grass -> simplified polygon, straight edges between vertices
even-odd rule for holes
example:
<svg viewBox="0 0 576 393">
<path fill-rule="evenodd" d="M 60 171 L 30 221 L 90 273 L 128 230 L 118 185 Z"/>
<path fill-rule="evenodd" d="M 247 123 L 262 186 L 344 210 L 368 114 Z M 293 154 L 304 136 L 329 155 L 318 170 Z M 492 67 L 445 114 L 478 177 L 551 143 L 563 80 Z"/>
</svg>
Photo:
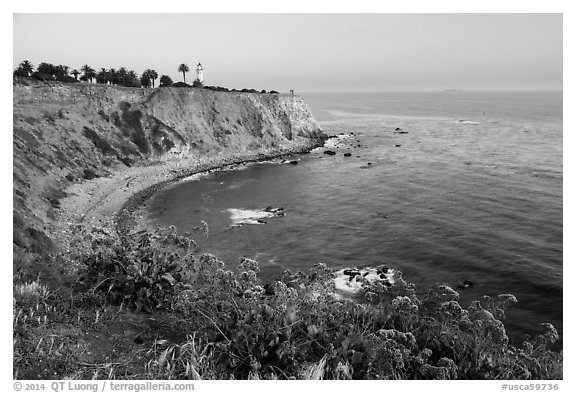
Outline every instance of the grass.
<svg viewBox="0 0 576 393">
<path fill-rule="evenodd" d="M 243 258 L 235 271 L 228 270 L 221 261 L 208 253 L 197 257 L 192 234 L 179 235 L 173 228 L 137 232 L 122 240 L 97 230 L 81 235 L 91 243 L 91 251 L 70 257 L 82 262 L 81 291 L 51 290 L 39 280 L 15 283 L 13 316 L 14 332 L 14 377 L 26 379 L 50 378 L 193 379 L 555 379 L 562 379 L 563 353 L 550 350 L 559 337 L 556 328 L 545 323 L 539 336 L 528 338 L 519 348 L 510 344 L 503 322 L 507 308 L 516 302 L 514 295 L 504 294 L 494 298 L 484 297 L 466 306 L 459 303 L 459 293 L 446 285 L 421 294 L 398 273 L 393 287 L 368 282 L 356 301 L 342 299 L 335 295 L 331 270 L 321 263 L 304 273 L 286 273 L 273 283 L 263 283 L 258 276 L 258 262 Z M 204 236 L 208 228 L 199 226 L 198 233 Z"/>
</svg>

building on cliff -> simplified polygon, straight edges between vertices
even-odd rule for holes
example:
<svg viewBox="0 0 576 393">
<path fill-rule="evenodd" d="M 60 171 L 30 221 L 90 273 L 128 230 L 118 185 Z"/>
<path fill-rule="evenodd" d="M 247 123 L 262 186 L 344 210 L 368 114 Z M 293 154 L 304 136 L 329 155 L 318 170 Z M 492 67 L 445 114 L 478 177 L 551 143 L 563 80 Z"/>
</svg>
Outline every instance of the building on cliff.
<svg viewBox="0 0 576 393">
<path fill-rule="evenodd" d="M 198 63 L 196 70 L 197 80 L 199 80 L 202 84 L 203 82 L 203 68 L 201 64 L 202 63 Z"/>
</svg>

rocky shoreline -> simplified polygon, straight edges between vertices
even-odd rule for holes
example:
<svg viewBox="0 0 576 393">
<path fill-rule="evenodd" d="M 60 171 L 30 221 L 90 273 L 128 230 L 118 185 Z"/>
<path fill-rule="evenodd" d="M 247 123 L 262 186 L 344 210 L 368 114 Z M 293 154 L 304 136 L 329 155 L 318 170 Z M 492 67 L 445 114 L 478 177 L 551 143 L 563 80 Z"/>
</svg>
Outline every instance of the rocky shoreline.
<svg viewBox="0 0 576 393">
<path fill-rule="evenodd" d="M 233 169 L 243 165 L 307 153 L 314 149 L 323 145 L 324 141 L 318 140 L 306 140 L 278 149 L 267 149 L 258 153 L 231 155 L 221 154 L 200 159 L 192 157 L 153 162 L 148 164 L 121 169 L 108 177 L 97 178 L 74 184 L 65 190 L 67 196 L 60 200 L 61 206 L 60 213 L 56 218 L 56 242 L 62 252 L 68 252 L 79 247 L 72 245 L 80 240 L 74 237 L 80 225 L 83 229 L 101 228 L 112 234 L 116 234 L 121 237 L 129 234 L 132 229 L 140 226 L 143 203 L 164 187 L 192 176 L 205 174 L 215 171 Z"/>
</svg>

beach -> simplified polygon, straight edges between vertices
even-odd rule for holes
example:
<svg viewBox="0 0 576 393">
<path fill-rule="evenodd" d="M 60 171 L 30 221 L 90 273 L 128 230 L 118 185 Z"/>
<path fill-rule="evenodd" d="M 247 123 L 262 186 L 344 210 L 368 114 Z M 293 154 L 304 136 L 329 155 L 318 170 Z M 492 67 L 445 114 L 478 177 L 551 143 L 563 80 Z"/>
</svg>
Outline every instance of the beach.
<svg viewBox="0 0 576 393">
<path fill-rule="evenodd" d="M 60 200 L 61 208 L 56 218 L 54 235 L 61 251 L 68 252 L 72 250 L 71 242 L 77 239 L 73 228 L 79 225 L 86 229 L 102 227 L 108 229 L 112 234 L 118 230 L 127 232 L 131 225 L 135 225 L 134 214 L 143 202 L 163 187 L 173 182 L 223 169 L 232 169 L 253 162 L 264 161 L 308 152 L 318 144 L 311 145 L 308 140 L 292 143 L 292 146 L 280 149 L 269 149 L 250 154 L 242 154 L 226 152 L 213 156 L 198 158 L 194 157 L 160 160 L 129 167 L 120 168 L 110 176 L 96 178 L 72 184 L 65 192 L 67 196 Z"/>
</svg>

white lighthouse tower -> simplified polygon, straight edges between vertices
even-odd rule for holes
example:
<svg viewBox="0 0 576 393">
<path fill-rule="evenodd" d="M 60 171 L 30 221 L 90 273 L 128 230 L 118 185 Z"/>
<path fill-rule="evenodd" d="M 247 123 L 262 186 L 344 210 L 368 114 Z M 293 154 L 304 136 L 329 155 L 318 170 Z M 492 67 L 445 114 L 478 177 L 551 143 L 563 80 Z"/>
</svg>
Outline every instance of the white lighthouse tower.
<svg viewBox="0 0 576 393">
<path fill-rule="evenodd" d="M 197 79 L 196 77 L 196 79 L 203 83 L 203 69 L 201 63 L 198 63 L 196 70 Z"/>
</svg>

